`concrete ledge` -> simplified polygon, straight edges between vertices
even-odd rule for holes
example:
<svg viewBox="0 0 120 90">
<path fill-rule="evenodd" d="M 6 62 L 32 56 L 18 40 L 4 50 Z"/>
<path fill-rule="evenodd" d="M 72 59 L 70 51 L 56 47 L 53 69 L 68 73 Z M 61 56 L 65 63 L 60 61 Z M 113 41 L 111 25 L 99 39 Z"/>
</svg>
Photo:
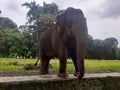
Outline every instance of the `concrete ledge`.
<svg viewBox="0 0 120 90">
<path fill-rule="evenodd" d="M 0 77 L 0 90 L 120 90 L 120 73 L 104 73 L 100 74 L 86 74 L 82 80 L 79 80 L 71 74 L 70 74 L 68 79 L 63 79 L 59 78 L 55 75 L 47 75 L 41 76 L 43 75 L 27 76 L 21 76 L 5 77 Z"/>
</svg>

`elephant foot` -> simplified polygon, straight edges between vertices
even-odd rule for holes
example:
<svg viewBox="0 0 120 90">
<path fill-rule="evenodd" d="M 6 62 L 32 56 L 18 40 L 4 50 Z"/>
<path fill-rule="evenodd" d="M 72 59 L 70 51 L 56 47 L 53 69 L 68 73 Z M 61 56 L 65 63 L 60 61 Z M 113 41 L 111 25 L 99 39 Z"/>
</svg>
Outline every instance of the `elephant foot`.
<svg viewBox="0 0 120 90">
<path fill-rule="evenodd" d="M 74 76 L 78 76 L 79 72 L 75 72 L 74 75 Z"/>
<path fill-rule="evenodd" d="M 58 73 L 58 77 L 63 78 L 68 78 L 68 74 L 66 73 Z"/>
<path fill-rule="evenodd" d="M 40 73 L 40 75 L 45 75 L 47 73 Z"/>
<path fill-rule="evenodd" d="M 79 77 L 77 78 L 80 79 L 84 76 L 84 74 L 80 74 L 80 72 L 75 72 L 74 75 L 75 76 Z"/>
<path fill-rule="evenodd" d="M 44 75 L 49 73 L 45 71 L 43 71 L 39 73 L 41 74 L 39 75 Z"/>
</svg>

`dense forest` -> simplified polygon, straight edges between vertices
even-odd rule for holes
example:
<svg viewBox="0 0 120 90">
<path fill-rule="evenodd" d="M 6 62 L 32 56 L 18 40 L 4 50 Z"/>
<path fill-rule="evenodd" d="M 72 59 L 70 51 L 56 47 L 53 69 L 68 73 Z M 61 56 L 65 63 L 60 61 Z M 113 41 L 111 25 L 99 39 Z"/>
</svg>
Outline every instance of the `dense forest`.
<svg viewBox="0 0 120 90">
<path fill-rule="evenodd" d="M 15 23 L 9 18 L 0 16 L 0 57 L 7 57 L 26 58 L 37 58 L 38 52 L 38 44 L 40 35 L 49 27 L 54 24 L 55 24 L 55 18 L 65 10 L 59 10 L 58 6 L 54 3 L 47 4 L 44 2 L 43 1 L 43 6 L 41 6 L 35 2 L 30 2 L 32 3 L 26 3 L 22 4 L 22 6 L 29 9 L 27 13 L 27 21 L 25 25 L 22 25 L 18 27 L 16 23 Z M 103 40 L 97 39 L 93 39 L 93 38 L 90 34 L 87 41 L 86 56 L 84 56 L 88 59 L 109 59 L 113 60 L 118 59 L 120 60 L 120 48 L 118 48 L 118 42 L 116 38 L 112 37 L 107 38 Z M 2 14 L 2 10 L 0 10 L 0 15 Z"/>
</svg>

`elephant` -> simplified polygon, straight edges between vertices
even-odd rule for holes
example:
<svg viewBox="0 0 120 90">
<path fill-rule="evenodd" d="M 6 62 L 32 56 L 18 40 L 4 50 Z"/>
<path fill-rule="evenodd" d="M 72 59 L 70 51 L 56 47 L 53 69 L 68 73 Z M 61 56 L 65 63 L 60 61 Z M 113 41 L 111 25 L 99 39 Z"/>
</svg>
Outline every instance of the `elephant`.
<svg viewBox="0 0 120 90">
<path fill-rule="evenodd" d="M 82 11 L 83 10 L 77 9 L 70 7 L 65 10 L 64 13 L 58 16 L 57 16 L 56 20 L 56 24 L 55 24 L 46 30 L 41 36 L 39 40 L 40 40 L 39 47 L 40 65 L 40 74 L 43 75 L 48 74 L 48 67 L 50 59 L 54 58 L 58 58 L 59 60 L 60 66 L 59 70 L 58 77 L 63 78 L 67 78 L 68 76 L 67 72 L 66 74 L 66 69 L 67 59 L 70 58 L 71 58 L 75 67 L 75 71 L 74 76 L 77 76 L 79 80 L 80 79 L 84 76 L 84 56 L 85 52 L 86 42 L 88 35 L 88 30 L 86 20 Z"/>
</svg>

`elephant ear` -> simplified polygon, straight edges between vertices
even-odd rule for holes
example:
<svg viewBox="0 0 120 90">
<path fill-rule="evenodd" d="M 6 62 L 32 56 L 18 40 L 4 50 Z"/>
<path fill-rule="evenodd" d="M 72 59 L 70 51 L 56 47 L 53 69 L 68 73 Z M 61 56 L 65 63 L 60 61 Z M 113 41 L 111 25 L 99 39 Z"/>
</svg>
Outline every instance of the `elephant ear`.
<svg viewBox="0 0 120 90">
<path fill-rule="evenodd" d="M 60 28 L 57 24 L 55 27 L 55 29 L 59 34 L 60 32 Z"/>
<path fill-rule="evenodd" d="M 63 31 L 67 28 L 65 27 L 69 28 L 67 27 L 71 28 L 72 24 L 72 20 L 71 17 L 65 14 L 62 14 L 58 16 L 56 20 L 56 24 L 60 27 L 61 31 Z"/>
<path fill-rule="evenodd" d="M 60 14 L 62 15 L 57 16 L 56 23 L 60 28 L 62 30 L 64 30 L 65 26 L 65 19 L 66 19 L 64 14 Z"/>
<path fill-rule="evenodd" d="M 66 18 L 64 14 L 62 14 L 58 16 L 56 20 L 56 26 L 59 27 L 59 32 L 60 30 L 59 34 L 60 36 L 64 36 L 63 35 L 65 31 L 66 23 Z"/>
</svg>

